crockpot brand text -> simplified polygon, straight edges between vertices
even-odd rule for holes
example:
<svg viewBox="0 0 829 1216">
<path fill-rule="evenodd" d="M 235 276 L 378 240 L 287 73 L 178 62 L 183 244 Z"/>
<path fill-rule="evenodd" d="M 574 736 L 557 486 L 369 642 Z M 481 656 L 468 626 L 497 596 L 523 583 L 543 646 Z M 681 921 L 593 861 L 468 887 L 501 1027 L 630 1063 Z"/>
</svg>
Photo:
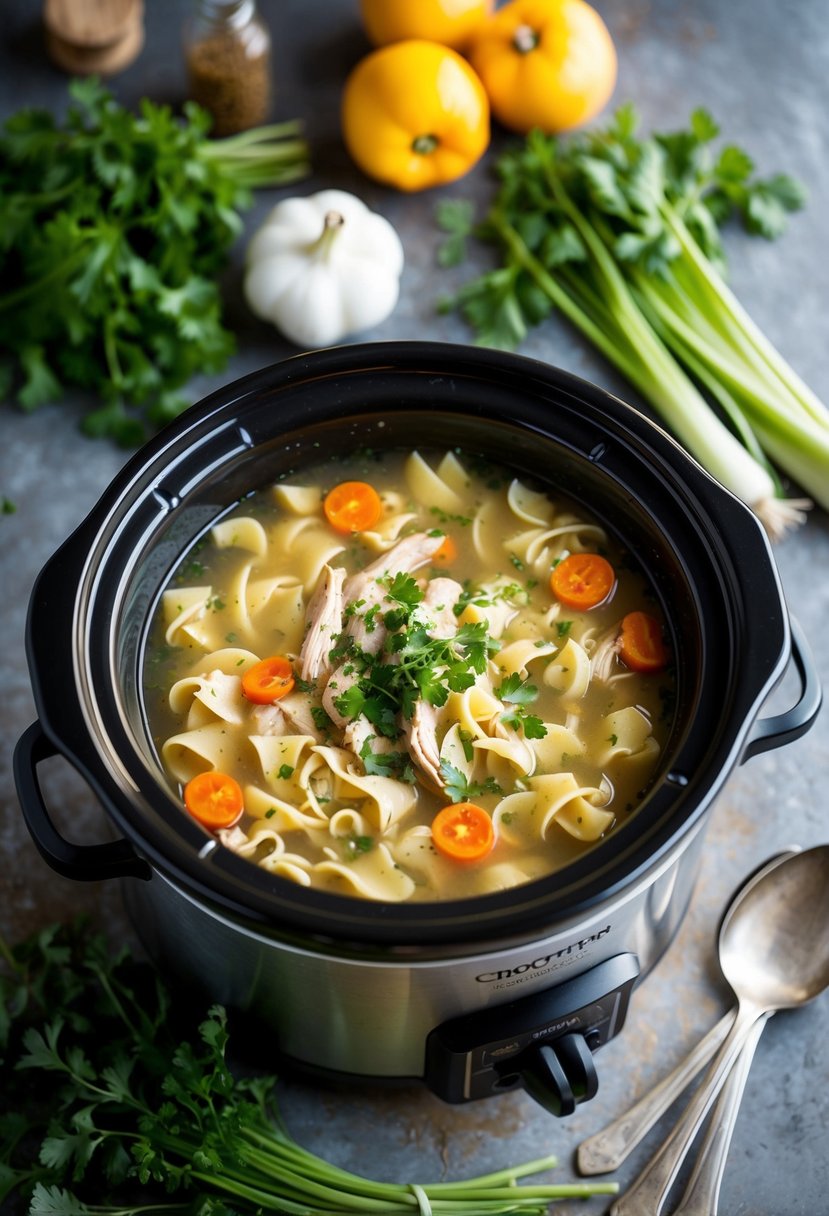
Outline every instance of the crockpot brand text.
<svg viewBox="0 0 829 1216">
<path fill-rule="evenodd" d="M 482 983 L 492 983 L 512 979 L 530 972 L 542 972 L 547 969 L 558 960 L 581 952 L 590 944 L 596 942 L 611 932 L 611 926 L 609 925 L 586 938 L 570 944 L 562 949 L 539 957 L 529 962 L 521 963 L 512 968 L 482 973 L 475 977 L 476 981 Z"/>
</svg>

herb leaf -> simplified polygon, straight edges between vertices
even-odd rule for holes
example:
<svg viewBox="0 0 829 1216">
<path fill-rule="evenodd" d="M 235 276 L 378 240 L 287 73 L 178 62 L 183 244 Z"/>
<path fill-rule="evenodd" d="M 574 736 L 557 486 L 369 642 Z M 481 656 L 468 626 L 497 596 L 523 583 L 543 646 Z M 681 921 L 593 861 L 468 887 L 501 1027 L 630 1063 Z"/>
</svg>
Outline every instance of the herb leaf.
<svg viewBox="0 0 829 1216">
<path fill-rule="evenodd" d="M 453 803 L 467 800 L 472 798 L 489 794 L 499 795 L 503 792 L 501 788 L 492 776 L 488 776 L 483 782 L 470 782 L 460 770 L 447 761 L 443 760 L 440 766 L 440 772 L 444 782 L 445 793 Z"/>
</svg>

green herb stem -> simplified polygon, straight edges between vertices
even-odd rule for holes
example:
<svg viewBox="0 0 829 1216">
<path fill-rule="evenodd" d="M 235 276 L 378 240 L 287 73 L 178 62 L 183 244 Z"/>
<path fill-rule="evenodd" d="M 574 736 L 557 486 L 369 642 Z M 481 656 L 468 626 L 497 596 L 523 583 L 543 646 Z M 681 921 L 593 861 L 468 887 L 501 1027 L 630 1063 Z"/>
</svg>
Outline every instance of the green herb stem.
<svg viewBox="0 0 829 1216">
<path fill-rule="evenodd" d="M 702 252 L 680 217 L 673 209 L 665 207 L 664 211 L 669 227 L 680 243 L 688 264 L 692 267 L 700 282 L 706 285 L 722 311 L 726 313 L 785 388 L 792 393 L 819 424 L 829 427 L 829 418 L 826 407 L 790 366 L 769 340 Z"/>
<path fill-rule="evenodd" d="M 89 255 L 88 245 L 79 245 L 71 255 L 55 265 L 38 279 L 28 281 L 15 290 L 0 296 L 0 312 L 15 309 L 32 298 L 42 294 L 46 288 L 50 288 L 61 279 L 68 280 L 77 268 L 85 262 Z"/>
</svg>

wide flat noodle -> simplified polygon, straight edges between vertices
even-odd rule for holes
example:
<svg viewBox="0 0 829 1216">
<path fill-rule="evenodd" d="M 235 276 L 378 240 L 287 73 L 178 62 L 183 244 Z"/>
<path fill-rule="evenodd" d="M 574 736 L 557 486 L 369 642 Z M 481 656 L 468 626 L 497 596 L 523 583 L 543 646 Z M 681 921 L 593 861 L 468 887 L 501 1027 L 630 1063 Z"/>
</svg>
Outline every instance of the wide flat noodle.
<svg viewBox="0 0 829 1216">
<path fill-rule="evenodd" d="M 166 767 L 176 780 L 185 783 L 201 772 L 212 770 L 229 771 L 238 763 L 240 752 L 249 748 L 248 740 L 229 732 L 226 724 L 220 720 L 210 724 L 177 734 L 166 740 L 162 746 L 162 758 Z"/>
<path fill-rule="evenodd" d="M 273 497 L 278 504 L 296 516 L 320 515 L 323 496 L 320 486 L 292 485 L 280 483 L 273 487 Z"/>
<path fill-rule="evenodd" d="M 166 625 L 165 640 L 168 645 L 177 646 L 185 646 L 194 644 L 209 648 L 209 632 L 202 626 L 212 594 L 212 588 L 208 585 L 165 591 L 162 595 L 162 611 Z"/>
<path fill-rule="evenodd" d="M 198 700 L 211 718 L 219 719 L 232 725 L 241 725 L 245 719 L 247 708 L 242 693 L 240 676 L 227 674 L 216 668 L 213 672 L 185 677 L 174 684 L 169 693 L 170 708 L 174 713 L 183 717 L 189 713 L 194 700 Z"/>
<path fill-rule="evenodd" d="M 615 815 L 602 810 L 595 804 L 607 802 L 608 791 L 597 787 L 580 786 L 572 772 L 562 772 L 529 778 L 528 783 L 537 796 L 536 810 L 541 822 L 540 831 L 542 838 L 546 838 L 551 827 L 554 823 L 576 838 L 586 841 L 595 841 L 612 825 Z"/>
<path fill-rule="evenodd" d="M 463 498 L 439 472 L 434 471 L 418 452 L 414 451 L 406 460 L 404 468 L 407 485 L 412 495 L 417 502 L 427 507 L 435 507 L 448 513 L 459 513 L 464 505 Z"/>
<path fill-rule="evenodd" d="M 585 650 L 571 637 L 545 668 L 543 679 L 545 684 L 561 694 L 564 701 L 570 703 L 580 701 L 586 694 L 590 681 L 590 662 Z"/>
<path fill-rule="evenodd" d="M 219 548 L 236 547 L 247 551 L 259 557 L 265 556 L 268 545 L 267 535 L 263 526 L 257 519 L 250 517 L 234 517 L 213 526 L 211 536 L 214 544 Z"/>
<path fill-rule="evenodd" d="M 324 759 L 335 778 L 334 787 L 336 796 L 346 800 L 359 799 L 361 812 L 376 831 L 384 831 L 411 810 L 415 803 L 417 795 L 413 785 L 387 777 L 359 774 L 355 769 L 353 754 L 344 749 L 318 745 L 313 750 Z"/>
<path fill-rule="evenodd" d="M 387 846 L 380 842 L 369 853 L 352 861 L 344 862 L 329 860 L 317 863 L 313 868 L 313 873 L 350 890 L 357 895 L 378 901 L 396 903 L 408 899 L 414 891 L 414 882 L 395 862 Z"/>
</svg>

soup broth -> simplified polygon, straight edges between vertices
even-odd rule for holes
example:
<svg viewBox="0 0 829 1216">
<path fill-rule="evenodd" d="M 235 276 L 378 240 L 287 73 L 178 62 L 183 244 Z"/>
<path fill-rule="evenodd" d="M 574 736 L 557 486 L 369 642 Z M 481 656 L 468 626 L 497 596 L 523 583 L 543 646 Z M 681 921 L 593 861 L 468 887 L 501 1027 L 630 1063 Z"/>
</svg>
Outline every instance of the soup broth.
<svg viewBox="0 0 829 1216">
<path fill-rule="evenodd" d="M 290 882 L 379 901 L 455 899 L 501 890 L 550 874 L 589 849 L 634 811 L 655 772 L 670 726 L 674 678 L 660 610 L 648 580 L 613 537 L 573 505 L 461 452 L 382 452 L 319 464 L 246 498 L 186 556 L 160 601 L 147 648 L 144 685 L 146 714 L 161 763 L 188 810 L 228 848 Z"/>
</svg>

